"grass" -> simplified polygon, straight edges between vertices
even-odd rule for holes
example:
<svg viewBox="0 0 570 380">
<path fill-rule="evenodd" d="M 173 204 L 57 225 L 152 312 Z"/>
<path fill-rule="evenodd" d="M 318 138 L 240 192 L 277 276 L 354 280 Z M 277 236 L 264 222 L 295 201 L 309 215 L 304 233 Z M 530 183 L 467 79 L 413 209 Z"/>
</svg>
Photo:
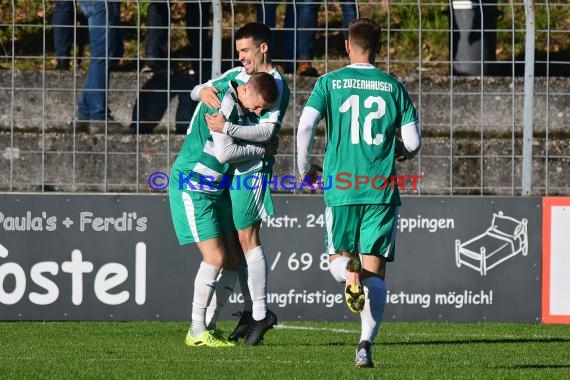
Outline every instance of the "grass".
<svg viewBox="0 0 570 380">
<path fill-rule="evenodd" d="M 347 379 L 430 379 L 464 378 L 481 379 L 565 379 L 570 378 L 570 330 L 567 326 L 554 325 L 493 323 L 477 324 L 426 323 L 383 323 L 373 354 L 377 368 L 355 370 L 354 365 L 354 351 L 359 336 L 357 323 L 314 323 L 284 322 L 277 328 L 267 333 L 264 344 L 256 347 L 239 346 L 225 349 L 187 348 L 183 343 L 187 322 L 4 322 L 0 326 L 0 372 L 2 378 L 120 378 L 179 379 Z M 227 332 L 234 326 L 228 322 L 223 322 L 220 327 Z"/>
</svg>

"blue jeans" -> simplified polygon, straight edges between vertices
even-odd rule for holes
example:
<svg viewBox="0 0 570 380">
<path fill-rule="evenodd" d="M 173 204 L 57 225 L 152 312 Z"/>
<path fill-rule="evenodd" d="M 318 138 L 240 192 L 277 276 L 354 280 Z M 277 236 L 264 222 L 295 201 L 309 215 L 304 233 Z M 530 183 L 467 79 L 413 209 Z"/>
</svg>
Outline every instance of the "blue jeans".
<svg viewBox="0 0 570 380">
<path fill-rule="evenodd" d="M 168 41 L 169 31 L 168 27 L 170 22 L 170 16 L 169 1 L 154 1 L 149 4 L 147 12 L 147 34 L 145 48 L 145 59 L 149 60 L 155 58 L 165 58 L 167 54 Z"/>
<path fill-rule="evenodd" d="M 297 37 L 297 60 L 309 61 L 313 59 L 316 30 L 309 30 L 317 27 L 318 15 L 320 4 L 314 0 L 301 0 L 297 2 L 297 27 L 299 30 Z M 343 27 L 345 30 L 345 38 L 347 38 L 347 31 L 349 23 L 358 17 L 358 12 L 356 0 L 350 1 L 341 1 L 341 6 L 343 17 Z"/>
<path fill-rule="evenodd" d="M 142 134 L 148 133 L 152 133 L 153 129 L 158 125 L 166 112 L 173 97 L 178 97 L 178 104 L 175 117 L 176 121 L 176 133 L 185 135 L 197 103 L 191 100 L 190 91 L 196 84 L 194 78 L 186 72 L 172 71 L 170 73 L 160 72 L 155 73 L 143 86 L 140 92 L 139 97 L 133 109 L 131 127 L 135 132 L 138 125 L 138 132 Z"/>
<path fill-rule="evenodd" d="M 117 64 L 124 52 L 122 33 L 120 29 L 115 27 L 120 25 L 120 1 L 79 1 L 80 8 L 88 20 L 91 54 L 87 78 L 84 89 L 80 96 L 77 111 L 77 118 L 85 120 L 105 120 L 108 114 L 107 99 L 108 75 L 110 67 Z"/>
<path fill-rule="evenodd" d="M 273 2 L 263 2 L 256 7 L 256 11 L 257 21 L 266 24 L 271 30 L 271 45 L 272 57 L 277 61 L 283 60 L 285 72 L 293 72 L 294 50 L 294 46 L 292 42 L 294 39 L 294 33 L 295 19 L 294 10 L 292 2 L 288 1 L 286 7 L 285 22 L 283 31 L 275 29 L 276 23 L 276 12 L 277 4 Z"/>
<path fill-rule="evenodd" d="M 190 1 L 186 0 L 185 9 L 186 35 L 190 44 L 187 57 L 194 62 L 193 68 L 200 71 L 199 73 L 204 81 L 210 78 L 211 64 L 211 40 L 208 33 L 208 27 L 210 23 L 210 3 L 202 1 Z M 166 65 L 167 50 L 169 45 L 169 27 L 171 15 L 170 8 L 170 1 L 166 0 L 152 1 L 149 5 L 147 13 L 147 34 L 145 48 L 145 60 L 149 63 L 159 63 Z M 203 35 L 200 40 L 200 33 Z"/>
<path fill-rule="evenodd" d="M 87 31 L 82 28 L 75 28 L 75 23 L 77 22 L 82 25 L 86 25 L 87 21 L 82 13 L 76 11 L 75 0 L 63 0 L 61 1 L 56 1 L 52 21 L 53 28 L 54 48 L 57 60 L 69 60 L 72 54 L 71 51 L 74 39 L 77 45 L 77 56 L 80 57 L 83 55 L 83 48 L 87 40 Z M 76 34 L 74 37 L 74 29 Z"/>
<path fill-rule="evenodd" d="M 278 46 L 278 41 L 286 41 L 282 47 L 284 58 L 293 61 L 293 44 L 291 43 L 294 39 L 292 30 L 297 29 L 297 37 L 296 60 L 309 61 L 313 59 L 316 30 L 306 30 L 317 28 L 318 14 L 321 1 L 311 0 L 307 0 L 287 1 L 285 20 L 284 27 L 290 31 L 283 31 L 281 36 L 277 38 L 275 30 L 276 20 L 276 9 L 277 3 L 272 0 L 269 2 L 265 2 L 257 6 L 257 20 L 264 23 L 272 29 L 272 48 Z M 343 27 L 345 30 L 345 39 L 347 36 L 347 30 L 349 23 L 358 17 L 358 12 L 356 0 L 343 0 L 340 2 L 343 15 Z M 296 13 L 296 27 L 294 18 Z"/>
<path fill-rule="evenodd" d="M 74 1 L 70 0 L 64 1 L 56 1 L 52 20 L 54 43 L 54 48 L 57 60 L 69 59 L 71 54 L 71 48 L 73 40 L 74 17 L 75 7 Z"/>
</svg>

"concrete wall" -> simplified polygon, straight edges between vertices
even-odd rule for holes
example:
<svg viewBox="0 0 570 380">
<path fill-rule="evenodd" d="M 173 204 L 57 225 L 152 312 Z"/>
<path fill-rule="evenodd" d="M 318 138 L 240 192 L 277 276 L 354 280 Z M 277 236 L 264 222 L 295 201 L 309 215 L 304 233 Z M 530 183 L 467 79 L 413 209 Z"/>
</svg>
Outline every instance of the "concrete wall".
<svg viewBox="0 0 570 380">
<path fill-rule="evenodd" d="M 160 126 L 150 135 L 110 135 L 74 133 L 67 128 L 72 118 L 75 102 L 84 82 L 84 75 L 75 76 L 70 72 L 17 72 L 13 75 L 7 70 L 0 71 L 0 191 L 38 190 L 47 185 L 47 189 L 59 191 L 150 191 L 146 182 L 149 174 L 156 171 L 168 171 L 168 164 L 174 160 L 184 136 L 175 134 L 174 121 L 177 99 L 172 100 L 170 113 L 164 117 Z M 523 78 L 490 77 L 481 82 L 477 77 L 431 78 L 423 76 L 420 81 L 416 78 L 404 78 L 421 114 L 422 130 L 425 139 L 421 157 L 408 163 L 400 164 L 400 173 L 423 175 L 420 191 L 410 194 L 520 194 L 522 153 Z M 570 189 L 569 142 L 566 121 L 570 119 L 570 97 L 566 91 L 570 86 L 570 78 L 536 78 L 534 161 L 534 194 L 545 194 L 545 179 L 548 175 L 549 194 L 568 194 Z M 289 77 L 288 82 L 293 92 L 282 135 L 275 175 L 295 174 L 293 127 L 312 88 L 315 79 L 309 78 Z M 134 73 L 113 73 L 110 80 L 109 105 L 116 119 L 127 126 L 130 122 L 138 90 L 149 77 L 139 77 Z M 322 154 L 324 147 L 323 136 L 317 136 L 316 152 Z M 548 122 L 548 140 L 544 137 Z M 544 159 L 547 151 L 550 159 Z"/>
</svg>

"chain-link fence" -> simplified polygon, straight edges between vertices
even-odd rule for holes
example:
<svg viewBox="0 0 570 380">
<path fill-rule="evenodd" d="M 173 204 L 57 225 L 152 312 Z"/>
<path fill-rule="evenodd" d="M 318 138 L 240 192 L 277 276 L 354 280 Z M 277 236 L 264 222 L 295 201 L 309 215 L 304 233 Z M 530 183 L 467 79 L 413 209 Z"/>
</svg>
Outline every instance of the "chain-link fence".
<svg viewBox="0 0 570 380">
<path fill-rule="evenodd" d="M 401 173 L 423 176 L 416 189 L 407 189 L 406 194 L 498 194 L 502 195 L 539 194 L 570 194 L 570 131 L 566 125 L 570 115 L 570 4 L 565 1 L 483 1 L 220 1 L 37 1 L 15 0 L 2 2 L 0 17 L 0 191 L 63 191 L 152 192 L 147 180 L 155 172 L 167 173 L 179 150 L 195 104 L 190 98 L 191 87 L 237 65 L 233 36 L 236 30 L 247 22 L 259 20 L 273 27 L 271 52 L 278 69 L 285 73 L 291 92 L 290 105 L 285 118 L 275 172 L 276 176 L 295 175 L 295 126 L 317 76 L 347 64 L 343 38 L 348 21 L 358 16 L 373 18 L 382 26 L 382 47 L 377 56 L 377 66 L 401 78 L 408 88 L 419 111 L 424 145 L 417 159 L 398 165 Z M 111 73 L 103 78 L 104 86 L 89 91 L 106 99 L 99 124 L 78 113 L 87 82 L 94 80 L 89 63 L 100 60 Z M 323 133 L 318 134 L 314 150 L 320 158 L 324 151 Z M 95 9 L 102 3 L 109 17 L 101 19 Z M 116 40 L 102 44 L 97 35 Z"/>
</svg>

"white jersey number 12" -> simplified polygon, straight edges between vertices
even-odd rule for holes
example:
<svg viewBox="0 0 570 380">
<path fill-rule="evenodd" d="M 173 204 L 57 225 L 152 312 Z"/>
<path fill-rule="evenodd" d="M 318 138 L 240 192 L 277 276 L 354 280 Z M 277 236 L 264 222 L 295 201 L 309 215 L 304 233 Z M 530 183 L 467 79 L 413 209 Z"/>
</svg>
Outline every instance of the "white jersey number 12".
<svg viewBox="0 0 570 380">
<path fill-rule="evenodd" d="M 364 109 L 372 109 L 376 105 L 375 110 L 368 113 L 365 118 L 363 128 L 363 136 L 364 142 L 370 145 L 380 145 L 383 141 L 385 137 L 381 134 L 376 134 L 373 139 L 372 134 L 372 123 L 374 119 L 380 119 L 385 114 L 386 104 L 385 100 L 381 97 L 369 96 L 364 101 Z M 358 122 L 360 114 L 360 97 L 357 95 L 351 95 L 341 106 L 339 110 L 342 113 L 346 112 L 352 109 L 351 118 L 351 144 L 360 144 L 360 127 Z"/>
</svg>

